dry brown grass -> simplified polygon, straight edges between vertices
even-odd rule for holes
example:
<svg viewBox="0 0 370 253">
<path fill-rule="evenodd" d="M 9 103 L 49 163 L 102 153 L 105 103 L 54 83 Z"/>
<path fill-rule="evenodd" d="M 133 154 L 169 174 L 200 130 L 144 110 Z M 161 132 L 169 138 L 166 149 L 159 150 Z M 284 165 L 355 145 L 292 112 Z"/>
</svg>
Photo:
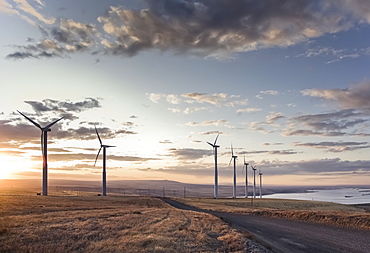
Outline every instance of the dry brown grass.
<svg viewBox="0 0 370 253">
<path fill-rule="evenodd" d="M 257 198 L 251 204 L 251 198 L 247 199 L 218 199 L 190 198 L 182 199 L 178 198 L 177 200 L 186 204 L 203 209 L 208 209 L 216 211 L 240 213 L 244 213 L 254 215 L 277 217 L 282 217 L 292 219 L 323 223 L 340 226 L 359 228 L 370 229 L 370 214 L 366 208 L 326 202 L 312 201 L 294 200 L 272 199 L 265 198 L 261 199 Z"/>
<path fill-rule="evenodd" d="M 218 218 L 208 214 L 179 210 L 171 207 L 158 199 L 143 197 L 73 197 L 51 196 L 46 197 L 38 196 L 0 196 L 0 252 L 244 252 L 246 247 L 246 236 L 230 227 Z"/>
</svg>

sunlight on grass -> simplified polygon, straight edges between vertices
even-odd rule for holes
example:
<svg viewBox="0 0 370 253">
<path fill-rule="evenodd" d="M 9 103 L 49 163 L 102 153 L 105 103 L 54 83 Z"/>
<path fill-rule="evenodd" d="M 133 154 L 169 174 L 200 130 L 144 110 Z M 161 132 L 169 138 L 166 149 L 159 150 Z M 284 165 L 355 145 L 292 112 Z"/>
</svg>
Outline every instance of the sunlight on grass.
<svg viewBox="0 0 370 253">
<path fill-rule="evenodd" d="M 51 196 L 46 197 L 34 196 L 0 196 L 0 252 L 242 252 L 246 247 L 247 237 L 229 226 L 218 218 L 208 214 L 180 210 L 173 208 L 156 198 L 136 197 L 73 197 Z"/>
</svg>

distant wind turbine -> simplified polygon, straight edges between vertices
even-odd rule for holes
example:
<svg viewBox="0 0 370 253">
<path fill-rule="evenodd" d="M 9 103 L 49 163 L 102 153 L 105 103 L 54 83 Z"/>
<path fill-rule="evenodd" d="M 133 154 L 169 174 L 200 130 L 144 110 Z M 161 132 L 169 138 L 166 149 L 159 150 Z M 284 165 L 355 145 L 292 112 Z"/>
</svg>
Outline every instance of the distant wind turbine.
<svg viewBox="0 0 370 253">
<path fill-rule="evenodd" d="M 221 147 L 217 145 L 216 144 L 217 140 L 219 136 L 219 134 L 218 134 L 213 144 L 209 142 L 206 142 L 213 147 L 214 155 L 215 164 L 214 181 L 214 198 L 217 199 L 218 197 L 218 177 L 217 160 L 217 148 Z"/>
<path fill-rule="evenodd" d="M 230 165 L 232 160 L 234 160 L 233 178 L 233 198 L 236 198 L 236 171 L 236 160 L 237 156 L 234 155 L 233 150 L 232 144 L 231 143 L 231 148 L 232 156 L 230 160 L 229 165 Z"/>
<path fill-rule="evenodd" d="M 244 158 L 244 163 L 243 170 L 245 165 L 245 198 L 248 198 L 248 172 L 247 167 L 249 164 L 250 163 L 246 163 L 245 159 L 245 155 Z"/>
<path fill-rule="evenodd" d="M 253 198 L 256 198 L 256 174 L 255 176 L 256 168 L 256 164 L 255 166 L 251 165 L 253 172 L 254 183 L 253 186 Z"/>
<path fill-rule="evenodd" d="M 263 173 L 261 171 L 261 166 L 259 170 L 260 181 L 259 185 L 260 189 L 260 198 L 262 198 L 262 177 Z"/>
<path fill-rule="evenodd" d="M 94 165 L 95 166 L 99 155 L 102 148 L 103 150 L 103 165 L 102 182 L 102 192 L 103 196 L 106 196 L 106 148 L 112 147 L 116 147 L 114 146 L 104 145 L 103 146 L 102 141 L 97 130 L 96 126 L 95 125 L 95 130 L 100 143 L 100 148 L 96 157 Z"/>
<path fill-rule="evenodd" d="M 52 126 L 63 118 L 63 117 L 58 119 L 44 127 L 42 127 L 37 123 L 19 111 L 17 109 L 18 113 L 19 113 L 37 127 L 41 130 L 41 146 L 43 161 L 43 176 L 42 193 L 43 197 L 48 195 L 48 173 L 47 154 L 47 132 L 51 131 L 51 126 Z"/>
</svg>

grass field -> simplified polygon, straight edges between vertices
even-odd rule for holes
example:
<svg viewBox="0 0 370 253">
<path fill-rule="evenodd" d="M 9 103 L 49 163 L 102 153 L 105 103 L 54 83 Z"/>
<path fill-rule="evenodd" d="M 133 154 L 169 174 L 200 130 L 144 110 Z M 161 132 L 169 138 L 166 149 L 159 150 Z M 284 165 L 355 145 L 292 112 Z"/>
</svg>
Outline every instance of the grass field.
<svg viewBox="0 0 370 253">
<path fill-rule="evenodd" d="M 254 215 L 260 215 L 274 217 L 279 217 L 323 223 L 340 226 L 357 228 L 370 229 L 370 214 L 369 205 L 345 205 L 333 203 L 316 201 L 291 200 L 260 198 L 254 199 L 252 204 L 252 199 L 221 199 L 199 198 L 178 198 L 177 200 L 186 204 L 203 209 L 210 209 L 216 211 L 243 213 Z"/>
<path fill-rule="evenodd" d="M 0 196 L 0 252 L 246 252 L 246 244 L 248 235 L 231 228 L 226 223 L 215 217 L 208 214 L 178 210 L 155 198 L 139 197 L 102 197 L 92 196 L 76 197 L 50 196 L 46 197 L 13 195 L 14 196 Z"/>
</svg>

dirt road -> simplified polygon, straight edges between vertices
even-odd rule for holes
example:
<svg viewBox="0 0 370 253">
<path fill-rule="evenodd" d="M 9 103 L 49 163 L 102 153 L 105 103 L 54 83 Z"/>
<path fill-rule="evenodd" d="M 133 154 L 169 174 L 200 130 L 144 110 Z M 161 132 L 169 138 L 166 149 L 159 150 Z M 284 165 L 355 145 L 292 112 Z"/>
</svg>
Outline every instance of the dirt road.
<svg viewBox="0 0 370 253">
<path fill-rule="evenodd" d="M 171 199 L 165 198 L 161 199 L 176 208 L 187 210 L 210 213 L 219 217 L 235 226 L 245 229 L 254 235 L 260 241 L 270 246 L 274 252 L 294 253 L 305 252 L 325 253 L 342 252 L 361 252 L 366 253 L 370 252 L 370 231 L 350 229 L 328 226 L 327 225 L 291 220 L 241 214 L 217 212 L 195 208 Z"/>
</svg>

